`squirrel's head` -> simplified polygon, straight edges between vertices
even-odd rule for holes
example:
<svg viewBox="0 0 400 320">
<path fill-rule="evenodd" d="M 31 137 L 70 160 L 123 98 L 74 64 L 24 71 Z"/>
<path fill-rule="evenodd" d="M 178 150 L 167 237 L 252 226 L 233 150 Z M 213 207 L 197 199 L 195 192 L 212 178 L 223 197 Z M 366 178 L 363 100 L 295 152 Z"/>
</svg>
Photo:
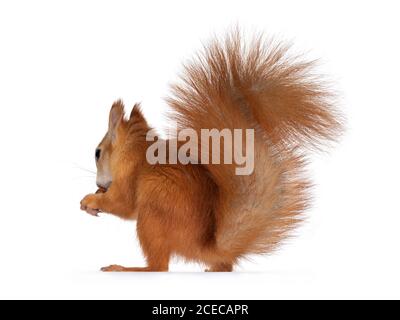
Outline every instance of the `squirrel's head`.
<svg viewBox="0 0 400 320">
<path fill-rule="evenodd" d="M 139 104 L 135 104 L 128 120 L 124 119 L 124 105 L 120 99 L 112 104 L 109 116 L 109 123 L 107 132 L 95 151 L 95 157 L 97 169 L 97 173 L 96 182 L 99 188 L 107 189 L 111 184 L 114 178 L 119 174 L 125 170 L 127 166 L 134 164 L 136 159 L 140 158 L 142 153 L 140 148 L 145 140 L 146 133 L 149 129 L 148 125 L 141 112 Z"/>
</svg>

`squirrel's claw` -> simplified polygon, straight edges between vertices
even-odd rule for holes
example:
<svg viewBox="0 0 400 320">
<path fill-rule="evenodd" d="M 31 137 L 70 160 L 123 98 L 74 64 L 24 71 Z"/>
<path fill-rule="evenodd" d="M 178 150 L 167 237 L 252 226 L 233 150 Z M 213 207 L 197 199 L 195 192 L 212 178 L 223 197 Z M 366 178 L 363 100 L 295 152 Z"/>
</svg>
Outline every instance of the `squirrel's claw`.
<svg viewBox="0 0 400 320">
<path fill-rule="evenodd" d="M 80 209 L 87 212 L 89 214 L 93 216 L 98 216 L 98 214 L 100 211 L 99 209 L 93 208 L 88 205 L 89 199 L 87 198 L 91 195 L 87 195 L 80 203 Z"/>
</svg>

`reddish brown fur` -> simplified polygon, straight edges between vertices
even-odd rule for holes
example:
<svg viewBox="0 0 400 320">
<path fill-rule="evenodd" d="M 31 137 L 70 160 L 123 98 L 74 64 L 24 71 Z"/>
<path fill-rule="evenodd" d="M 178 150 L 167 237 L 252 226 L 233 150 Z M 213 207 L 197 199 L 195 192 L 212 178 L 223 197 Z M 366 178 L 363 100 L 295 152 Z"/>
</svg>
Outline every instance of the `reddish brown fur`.
<svg viewBox="0 0 400 320">
<path fill-rule="evenodd" d="M 245 50 L 237 33 L 227 37 L 225 42 L 214 41 L 198 59 L 187 67 L 181 84 L 173 86 L 174 98 L 168 99 L 180 128 L 192 128 L 199 132 L 200 128 L 253 128 L 256 132 L 254 173 L 248 176 L 236 176 L 234 170 L 236 165 L 150 165 L 144 157 L 149 143 L 144 139 L 149 128 L 138 106 L 134 107 L 129 120 L 124 120 L 122 101 L 114 103 L 110 115 L 110 128 L 100 147 L 103 155 L 98 164 L 98 171 L 105 171 L 102 166 L 109 166 L 112 183 L 106 191 L 86 196 L 81 203 L 82 208 L 90 213 L 101 211 L 111 213 L 125 219 L 137 219 L 137 231 L 142 248 L 147 260 L 147 268 L 128 268 L 113 265 L 102 269 L 106 271 L 167 271 L 170 257 L 176 255 L 206 264 L 210 271 L 230 271 L 240 258 L 253 253 L 267 253 L 273 250 L 301 220 L 300 215 L 307 206 L 307 195 L 308 181 L 302 177 L 304 161 L 297 151 L 309 145 L 317 146 L 324 140 L 333 140 L 340 130 L 340 124 L 330 102 L 330 95 L 318 81 L 308 75 L 312 64 L 289 59 L 286 47 L 263 42 L 262 38 L 252 42 Z M 200 152 L 211 152 L 200 147 Z"/>
</svg>

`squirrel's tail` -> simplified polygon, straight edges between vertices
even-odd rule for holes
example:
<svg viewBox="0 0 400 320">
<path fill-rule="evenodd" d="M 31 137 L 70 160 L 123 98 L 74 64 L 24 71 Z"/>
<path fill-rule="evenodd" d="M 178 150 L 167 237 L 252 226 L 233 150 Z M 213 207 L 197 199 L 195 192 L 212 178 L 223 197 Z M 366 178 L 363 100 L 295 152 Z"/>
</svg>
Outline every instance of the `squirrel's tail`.
<svg viewBox="0 0 400 320">
<path fill-rule="evenodd" d="M 169 99 L 179 129 L 192 128 L 201 136 L 201 129 L 254 129 L 254 172 L 249 175 L 236 175 L 236 164 L 205 164 L 219 189 L 219 201 L 215 209 L 217 225 L 216 238 L 218 248 L 233 260 L 248 253 L 261 253 L 268 252 L 275 247 L 296 224 L 300 219 L 299 215 L 307 205 L 307 194 L 308 182 L 302 177 L 303 159 L 298 151 L 305 147 L 319 147 L 324 141 L 335 140 L 341 128 L 339 118 L 332 104 L 332 96 L 317 76 L 312 73 L 313 63 L 289 57 L 287 46 L 264 40 L 262 36 L 245 45 L 242 41 L 239 32 L 235 32 L 222 41 L 215 40 L 192 62 L 185 66 L 185 72 L 180 83 L 172 87 L 173 97 Z M 203 145 L 199 144 L 201 154 L 211 152 Z"/>
</svg>

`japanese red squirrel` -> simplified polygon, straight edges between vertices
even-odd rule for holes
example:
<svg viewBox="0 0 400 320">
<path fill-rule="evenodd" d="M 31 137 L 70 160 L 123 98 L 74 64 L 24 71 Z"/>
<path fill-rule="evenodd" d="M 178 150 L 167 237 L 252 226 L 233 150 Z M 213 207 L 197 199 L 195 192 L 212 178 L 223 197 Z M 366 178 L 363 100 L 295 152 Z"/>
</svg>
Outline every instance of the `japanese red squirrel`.
<svg viewBox="0 0 400 320">
<path fill-rule="evenodd" d="M 244 255 L 270 253 L 302 219 L 302 213 L 307 208 L 309 182 L 304 176 L 304 151 L 335 139 L 341 131 L 340 117 L 334 107 L 331 93 L 313 72 L 314 64 L 290 57 L 287 46 L 266 41 L 261 37 L 244 45 L 239 33 L 232 33 L 222 41 L 214 40 L 196 59 L 186 66 L 182 81 L 172 87 L 172 94 L 168 102 L 173 111 L 171 118 L 177 122 L 179 130 L 189 128 L 200 135 L 201 129 L 254 129 L 254 168 L 250 175 L 237 175 L 235 163 L 203 164 L 150 164 L 145 155 L 151 143 L 146 137 L 150 128 L 138 104 L 132 109 L 129 119 L 125 119 L 123 102 L 117 100 L 110 110 L 108 131 L 96 150 L 98 192 L 86 196 L 81 202 L 81 209 L 93 214 L 107 212 L 122 218 L 137 220 L 137 234 L 147 262 L 145 267 L 134 268 L 112 265 L 101 269 L 105 271 L 167 271 L 171 257 L 176 255 L 205 264 L 208 271 L 231 271 Z M 212 152 L 198 143 L 198 154 Z"/>
</svg>

